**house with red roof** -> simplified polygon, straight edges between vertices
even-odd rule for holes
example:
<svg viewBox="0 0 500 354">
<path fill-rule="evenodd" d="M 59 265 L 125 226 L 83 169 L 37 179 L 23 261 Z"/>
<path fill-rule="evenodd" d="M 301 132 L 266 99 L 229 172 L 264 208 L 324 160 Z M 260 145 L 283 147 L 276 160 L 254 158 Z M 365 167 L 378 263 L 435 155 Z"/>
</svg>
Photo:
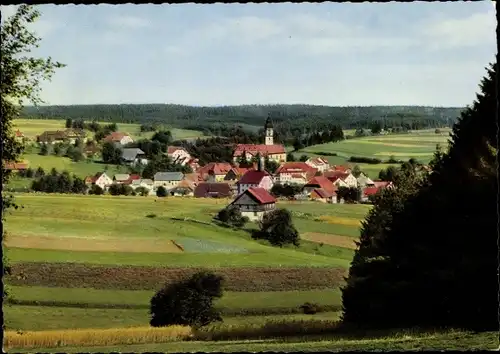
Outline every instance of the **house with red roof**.
<svg viewBox="0 0 500 354">
<path fill-rule="evenodd" d="M 332 171 L 336 171 L 346 173 L 351 173 L 352 171 L 352 170 L 349 166 L 335 165 L 334 165 L 332 169 Z"/>
<path fill-rule="evenodd" d="M 331 181 L 335 185 L 338 187 L 356 187 L 358 186 L 358 182 L 356 178 L 350 173 L 338 171 L 326 171 L 323 175 Z"/>
<path fill-rule="evenodd" d="M 237 181 L 247 172 L 251 170 L 256 170 L 256 168 L 244 167 L 242 167 L 236 166 L 230 169 L 224 178 L 224 181 Z"/>
<path fill-rule="evenodd" d="M 15 140 L 18 142 L 22 142 L 25 136 L 20 130 L 16 130 L 15 133 Z"/>
<path fill-rule="evenodd" d="M 91 185 L 96 185 L 100 187 L 100 188 L 104 190 L 109 186 L 113 184 L 113 179 L 110 178 L 107 174 L 103 172 L 98 172 L 100 173 L 97 173 L 93 176 L 89 176 L 85 178 L 85 183 L 90 186 Z"/>
<path fill-rule="evenodd" d="M 206 165 L 198 169 L 197 172 L 202 178 L 203 181 L 208 179 L 213 180 L 216 182 L 222 182 L 227 173 L 234 167 L 230 163 L 226 163 L 211 162 Z"/>
<path fill-rule="evenodd" d="M 314 190 L 319 188 L 324 190 L 328 192 L 329 193 L 334 193 L 337 189 L 338 187 L 333 184 L 329 179 L 324 176 L 315 176 L 306 183 L 303 188 L 303 191 L 308 194 L 312 192 Z"/>
<path fill-rule="evenodd" d="M 134 141 L 130 136 L 129 134 L 122 132 L 112 132 L 103 139 L 104 142 L 111 142 L 115 144 L 115 146 L 116 146 L 120 147 L 134 142 Z"/>
<path fill-rule="evenodd" d="M 262 160 L 258 165 L 257 170 L 249 170 L 240 178 L 236 184 L 237 188 L 237 194 L 240 194 L 247 190 L 251 188 L 262 188 L 269 191 L 273 188 L 274 182 L 272 176 L 268 172 L 264 170 Z"/>
<path fill-rule="evenodd" d="M 318 171 L 317 169 L 310 166 L 304 162 L 285 162 L 277 169 L 275 173 L 276 179 L 281 184 L 298 184 L 303 185 L 307 183 Z"/>
<path fill-rule="evenodd" d="M 312 157 L 305 161 L 309 166 L 310 166 L 317 169 L 319 171 L 323 173 L 324 172 L 330 169 L 330 165 L 328 161 L 322 157 Z"/>
<path fill-rule="evenodd" d="M 246 216 L 252 221 L 259 220 L 267 213 L 271 211 L 275 210 L 276 201 L 275 197 L 270 194 L 266 189 L 262 188 L 249 188 L 242 193 L 238 195 L 230 205 L 234 205 L 240 209 L 242 216 Z"/>
<path fill-rule="evenodd" d="M 193 158 L 185 148 L 177 146 L 169 146 L 168 145 L 166 154 L 172 161 L 173 162 L 184 166 L 185 165 L 189 163 Z"/>
<path fill-rule="evenodd" d="M 335 192 L 329 192 L 322 188 L 316 188 L 312 190 L 310 194 L 310 198 L 315 201 L 317 201 L 325 203 L 337 203 L 337 196 Z"/>
<path fill-rule="evenodd" d="M 286 150 L 284 146 L 280 144 L 274 144 L 273 136 L 274 136 L 273 126 L 270 118 L 268 117 L 265 123 L 264 131 L 265 133 L 265 144 L 237 144 L 234 151 L 233 156 L 234 162 L 237 162 L 243 155 L 246 160 L 250 160 L 255 157 L 259 154 L 263 157 L 266 157 L 270 160 L 278 162 L 286 162 Z"/>
<path fill-rule="evenodd" d="M 4 169 L 8 171 L 23 171 L 28 169 L 29 168 L 29 164 L 26 162 L 6 162 L 5 165 Z"/>
</svg>

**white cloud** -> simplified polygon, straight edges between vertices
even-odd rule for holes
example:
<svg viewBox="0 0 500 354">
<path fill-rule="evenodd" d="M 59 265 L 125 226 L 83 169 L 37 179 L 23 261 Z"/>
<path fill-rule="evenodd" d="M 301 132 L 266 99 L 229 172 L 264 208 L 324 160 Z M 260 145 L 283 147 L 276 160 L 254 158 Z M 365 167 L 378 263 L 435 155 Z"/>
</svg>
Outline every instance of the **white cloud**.
<svg viewBox="0 0 500 354">
<path fill-rule="evenodd" d="M 121 15 L 119 16 L 113 16 L 107 19 L 107 23 L 112 27 L 122 29 L 138 29 L 150 27 L 151 23 L 147 20 L 139 17 L 133 16 L 125 16 Z"/>
</svg>

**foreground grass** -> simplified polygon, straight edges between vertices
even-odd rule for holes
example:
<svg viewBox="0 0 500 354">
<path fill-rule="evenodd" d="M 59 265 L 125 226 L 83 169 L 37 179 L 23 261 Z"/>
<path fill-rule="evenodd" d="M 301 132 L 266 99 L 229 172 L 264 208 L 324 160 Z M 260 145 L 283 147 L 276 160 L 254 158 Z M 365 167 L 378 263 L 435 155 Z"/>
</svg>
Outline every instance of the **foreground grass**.
<svg viewBox="0 0 500 354">
<path fill-rule="evenodd" d="M 64 352 L 180 352 L 261 352 L 265 351 L 288 352 L 317 352 L 326 351 L 330 352 L 363 351 L 450 350 L 493 350 L 498 348 L 498 332 L 487 332 L 476 334 L 465 332 L 450 331 L 441 333 L 403 333 L 386 336 L 368 335 L 363 338 L 351 338 L 339 336 L 324 335 L 318 336 L 306 336 L 283 338 L 223 341 L 184 341 L 180 342 L 103 346 L 86 346 L 64 347 Z M 36 348 L 38 352 L 52 352 L 58 349 L 53 347 Z M 12 348 L 15 352 L 28 352 L 30 349 Z"/>
<path fill-rule="evenodd" d="M 4 322 L 7 330 L 14 330 L 33 331 L 90 328 L 128 328 L 148 325 L 150 320 L 149 309 L 105 309 L 35 306 L 6 305 L 3 309 L 4 313 Z M 261 326 L 271 321 L 283 321 L 326 320 L 337 321 L 340 315 L 340 312 L 324 312 L 314 315 L 294 314 L 259 316 L 244 316 L 224 317 L 224 326 Z"/>
</svg>

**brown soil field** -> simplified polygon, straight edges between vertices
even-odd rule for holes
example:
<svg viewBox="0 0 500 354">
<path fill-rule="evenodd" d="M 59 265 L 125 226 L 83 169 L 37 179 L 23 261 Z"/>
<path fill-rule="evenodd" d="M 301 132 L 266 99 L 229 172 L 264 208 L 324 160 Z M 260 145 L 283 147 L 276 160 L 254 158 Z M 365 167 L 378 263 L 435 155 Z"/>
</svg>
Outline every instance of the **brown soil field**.
<svg viewBox="0 0 500 354">
<path fill-rule="evenodd" d="M 110 252 L 129 252 L 158 253 L 182 253 L 182 250 L 169 240 L 139 239 L 134 240 L 125 238 L 94 239 L 90 238 L 59 237 L 43 236 L 30 236 L 10 235 L 5 242 L 7 247 L 29 248 L 58 250 L 79 251 Z"/>
<path fill-rule="evenodd" d="M 313 242 L 326 244 L 350 249 L 356 249 L 357 247 L 355 243 L 355 239 L 351 237 L 338 235 L 329 234 L 321 233 L 308 232 L 301 235 L 304 240 L 312 241 Z"/>
<path fill-rule="evenodd" d="M 172 268 L 121 266 L 122 267 L 94 266 L 85 264 L 49 263 L 36 263 L 16 263 L 12 265 L 12 274 L 5 277 L 6 283 L 13 285 L 79 288 L 86 288 L 128 290 L 156 290 L 160 288 L 166 283 L 171 283 L 187 277 L 203 269 L 199 268 Z M 206 268 L 225 277 L 225 290 L 230 291 L 241 291 L 248 292 L 302 290 L 332 288 L 343 283 L 343 277 L 347 275 L 347 270 L 342 268 L 255 268 Z"/>
</svg>

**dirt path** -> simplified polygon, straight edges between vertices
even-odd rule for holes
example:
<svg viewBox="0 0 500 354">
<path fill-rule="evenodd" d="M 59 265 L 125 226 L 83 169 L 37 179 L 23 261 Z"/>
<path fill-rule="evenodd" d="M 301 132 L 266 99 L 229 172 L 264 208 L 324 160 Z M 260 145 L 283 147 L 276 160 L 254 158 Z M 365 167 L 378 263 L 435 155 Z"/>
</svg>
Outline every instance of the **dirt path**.
<svg viewBox="0 0 500 354">
<path fill-rule="evenodd" d="M 118 238 L 100 239 L 65 237 L 37 236 L 30 236 L 10 235 L 5 242 L 7 247 L 29 248 L 58 250 L 79 251 L 108 252 L 153 253 L 182 253 L 182 251 L 169 240 L 137 239 Z"/>
<path fill-rule="evenodd" d="M 355 238 L 346 236 L 336 235 L 331 234 L 321 233 L 308 232 L 301 235 L 304 240 L 312 241 L 313 242 L 326 244 L 350 249 L 356 249 Z"/>
</svg>

